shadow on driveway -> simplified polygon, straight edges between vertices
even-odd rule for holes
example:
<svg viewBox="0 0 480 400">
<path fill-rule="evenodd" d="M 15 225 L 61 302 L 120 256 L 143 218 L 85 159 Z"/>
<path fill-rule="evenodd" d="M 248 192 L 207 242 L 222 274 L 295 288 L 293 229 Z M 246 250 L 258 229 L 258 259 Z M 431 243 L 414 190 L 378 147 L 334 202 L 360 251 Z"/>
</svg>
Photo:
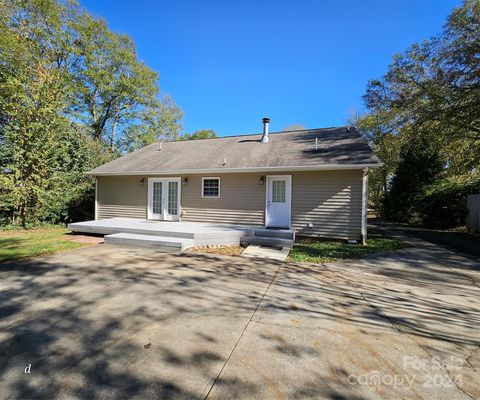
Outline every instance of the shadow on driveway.
<svg viewBox="0 0 480 400">
<path fill-rule="evenodd" d="M 479 277 L 451 270 L 437 262 L 468 262 L 435 248 L 407 249 L 394 254 L 329 265 L 285 264 L 262 260 L 194 254 L 167 254 L 151 250 L 99 245 L 61 254 L 9 263 L 0 264 L 0 392 L 11 398 L 175 398 L 190 399 L 217 398 L 411 398 L 419 393 L 434 397 L 443 393 L 451 399 L 464 398 L 461 391 L 478 396 L 478 389 L 467 382 L 478 382 L 478 363 L 479 290 L 474 281 Z M 453 354 L 466 364 L 462 372 L 468 379 L 462 387 L 425 389 L 421 386 L 433 371 L 428 365 L 422 372 L 404 368 L 402 359 L 407 355 L 422 357 L 444 357 Z M 381 387 L 381 392 L 369 386 L 353 384 L 351 379 L 372 371 L 413 376 L 418 380 L 413 387 Z M 25 374 L 23 369 L 31 363 L 31 374 Z M 452 372 L 442 370 L 443 377 Z"/>
</svg>

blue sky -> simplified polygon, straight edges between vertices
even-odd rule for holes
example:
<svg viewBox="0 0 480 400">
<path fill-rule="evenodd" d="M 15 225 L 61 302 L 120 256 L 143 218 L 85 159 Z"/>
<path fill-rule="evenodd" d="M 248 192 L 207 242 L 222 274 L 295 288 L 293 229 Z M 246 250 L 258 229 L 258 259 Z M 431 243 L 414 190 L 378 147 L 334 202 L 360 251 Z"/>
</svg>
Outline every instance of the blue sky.
<svg viewBox="0 0 480 400">
<path fill-rule="evenodd" d="M 162 91 L 171 95 L 185 113 L 183 129 L 187 132 L 205 128 L 214 129 L 220 136 L 261 131 L 261 117 L 271 117 L 271 131 L 280 130 L 291 124 L 302 124 L 309 128 L 344 125 L 351 114 L 362 110 L 362 99 L 368 80 L 383 75 L 394 53 L 403 51 L 409 44 L 426 39 L 439 32 L 452 8 L 460 5 L 460 0 L 289 0 L 174 0 L 170 1 L 120 0 L 80 0 L 82 5 L 95 15 L 105 18 L 113 31 L 130 35 L 137 45 L 139 57 L 160 74 L 160 86 Z"/>
</svg>

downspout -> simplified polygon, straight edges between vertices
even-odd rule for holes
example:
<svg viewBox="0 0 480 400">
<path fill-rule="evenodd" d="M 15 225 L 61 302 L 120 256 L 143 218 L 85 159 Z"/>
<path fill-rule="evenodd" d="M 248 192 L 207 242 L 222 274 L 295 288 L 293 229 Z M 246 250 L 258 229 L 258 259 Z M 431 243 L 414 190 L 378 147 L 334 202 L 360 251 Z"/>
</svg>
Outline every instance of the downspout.
<svg viewBox="0 0 480 400">
<path fill-rule="evenodd" d="M 94 219 L 97 220 L 98 220 L 98 179 L 99 178 L 95 177 L 95 202 L 94 215 Z"/>
<path fill-rule="evenodd" d="M 367 217 L 368 195 L 368 168 L 364 168 L 362 178 L 362 192 L 361 215 L 361 237 L 362 245 L 367 245 Z"/>
</svg>

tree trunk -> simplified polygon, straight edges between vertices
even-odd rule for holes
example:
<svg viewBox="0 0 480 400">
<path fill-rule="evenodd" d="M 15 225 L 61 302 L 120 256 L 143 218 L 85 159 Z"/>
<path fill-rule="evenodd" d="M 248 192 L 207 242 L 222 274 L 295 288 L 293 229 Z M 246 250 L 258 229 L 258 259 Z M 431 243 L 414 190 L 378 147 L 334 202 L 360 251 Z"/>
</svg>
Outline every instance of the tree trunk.
<svg viewBox="0 0 480 400">
<path fill-rule="evenodd" d="M 383 170 L 382 173 L 382 183 L 384 195 L 385 196 L 387 192 L 387 174 L 385 170 Z"/>
<path fill-rule="evenodd" d="M 22 202 L 20 206 L 19 213 L 19 214 L 21 225 L 25 230 L 26 228 L 26 206 L 25 202 Z"/>
<path fill-rule="evenodd" d="M 110 138 L 110 150 L 113 151 L 114 149 L 114 144 L 116 129 L 117 125 L 117 121 L 114 121 L 112 125 L 112 130 Z"/>
</svg>

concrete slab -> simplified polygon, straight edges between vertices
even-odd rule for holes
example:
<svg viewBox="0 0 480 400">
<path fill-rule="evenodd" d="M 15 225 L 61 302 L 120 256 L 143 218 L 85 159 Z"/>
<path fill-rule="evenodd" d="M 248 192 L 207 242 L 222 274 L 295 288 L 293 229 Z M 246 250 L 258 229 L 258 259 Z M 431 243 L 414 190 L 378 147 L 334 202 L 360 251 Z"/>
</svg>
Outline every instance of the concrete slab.
<svg viewBox="0 0 480 400">
<path fill-rule="evenodd" d="M 131 218 L 109 218 L 111 219 L 94 220 L 67 224 L 68 228 L 75 232 L 79 232 L 106 235 L 123 235 L 123 237 L 113 236 L 112 241 L 125 244 L 151 246 L 153 241 L 149 236 L 161 237 L 165 240 L 169 238 L 193 240 L 195 246 L 212 245 L 228 245 L 239 246 L 242 238 L 262 241 L 292 245 L 294 237 L 294 231 L 287 229 L 272 230 L 257 226 L 224 224 L 218 223 L 207 223 L 183 221 L 161 221 Z M 162 250 L 168 250 L 169 244 Z"/>
<path fill-rule="evenodd" d="M 38 258 L 0 264 L 0 397 L 39 399 L 89 398 L 178 399 L 248 398 L 264 399 L 309 398 L 395 399 L 401 398 L 464 399 L 480 398 L 480 340 L 477 329 L 480 324 L 479 267 L 475 262 L 429 244 L 417 242 L 416 247 L 391 254 L 361 260 L 322 265 L 281 263 L 265 259 L 192 254 L 171 254 L 143 248 L 126 248 L 105 244 Z M 31 374 L 25 374 L 25 367 L 30 365 Z"/>
<path fill-rule="evenodd" d="M 280 248 L 276 248 L 265 246 L 250 244 L 241 254 L 242 257 L 257 258 L 274 260 L 279 261 L 283 261 L 287 258 L 291 248 L 286 247 Z"/>
<path fill-rule="evenodd" d="M 193 239 L 189 239 L 176 237 L 165 237 L 161 236 L 145 235 L 126 233 L 116 233 L 105 236 L 105 243 L 109 244 L 126 245 L 146 247 L 153 247 L 158 250 L 169 251 L 182 251 L 190 247 L 193 247 L 194 243 Z"/>
<path fill-rule="evenodd" d="M 429 390 L 418 390 L 419 387 L 426 386 L 434 379 L 444 382 L 451 382 L 448 373 L 443 370 L 438 371 L 433 363 L 427 364 L 419 374 L 413 362 L 409 364 L 404 361 L 405 355 L 416 354 L 420 348 L 407 337 L 394 332 L 378 334 L 371 329 L 342 330 L 341 323 L 332 329 L 308 329 L 297 327 L 284 327 L 280 329 L 274 325 L 259 323 L 251 323 L 208 398 L 213 399 L 238 398 L 273 399 L 294 399 L 298 398 L 327 399 L 438 399 L 442 398 L 455 399 L 467 399 L 455 386 L 439 387 L 432 386 Z"/>
</svg>

